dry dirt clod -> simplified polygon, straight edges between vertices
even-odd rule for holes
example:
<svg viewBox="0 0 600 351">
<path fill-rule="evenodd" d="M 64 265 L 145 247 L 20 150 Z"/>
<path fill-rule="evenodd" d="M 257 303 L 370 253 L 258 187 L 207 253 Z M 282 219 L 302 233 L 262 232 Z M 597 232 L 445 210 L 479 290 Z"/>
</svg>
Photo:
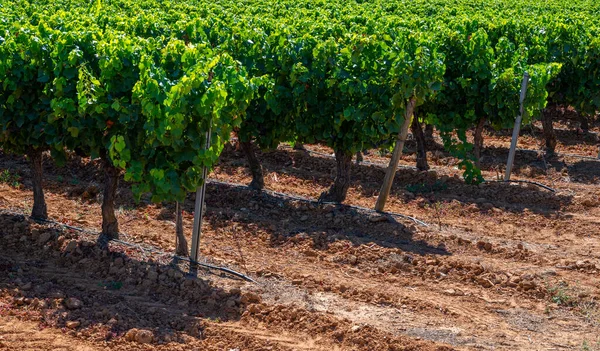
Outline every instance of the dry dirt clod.
<svg viewBox="0 0 600 351">
<path fill-rule="evenodd" d="M 134 341 L 136 342 L 145 344 L 150 343 L 154 340 L 154 336 L 153 332 L 149 330 L 139 329 L 133 328 L 128 331 L 125 335 L 125 339 L 128 341 Z"/>
<path fill-rule="evenodd" d="M 354 265 L 356 265 L 358 262 L 358 258 L 354 255 L 349 255 L 347 259 L 349 264 Z"/>
<path fill-rule="evenodd" d="M 83 305 L 83 304 L 79 299 L 72 297 L 65 300 L 65 305 L 69 310 L 73 310 L 80 309 Z"/>
<path fill-rule="evenodd" d="M 386 216 L 382 215 L 373 215 L 369 217 L 369 221 L 374 223 L 383 222 L 387 222 L 388 220 L 388 218 Z"/>
<path fill-rule="evenodd" d="M 240 302 L 243 304 L 260 303 L 262 299 L 261 298 L 259 295 L 253 292 L 245 292 L 241 297 Z"/>
<path fill-rule="evenodd" d="M 70 321 L 66 322 L 65 326 L 70 329 L 75 329 L 80 326 L 81 322 L 79 321 Z"/>
<path fill-rule="evenodd" d="M 354 325 L 353 327 L 352 325 L 351 331 L 353 332 L 357 332 L 361 330 L 363 328 L 359 325 Z"/>
<path fill-rule="evenodd" d="M 39 236 L 37 241 L 40 245 L 44 244 L 49 241 L 52 237 L 53 235 L 51 232 L 47 231 L 46 231 Z"/>
</svg>

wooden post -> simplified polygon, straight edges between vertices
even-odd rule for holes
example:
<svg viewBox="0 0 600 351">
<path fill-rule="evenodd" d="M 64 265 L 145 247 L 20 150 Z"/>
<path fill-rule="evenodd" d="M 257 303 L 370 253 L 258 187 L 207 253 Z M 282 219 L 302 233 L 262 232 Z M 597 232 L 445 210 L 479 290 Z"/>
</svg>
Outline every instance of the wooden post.
<svg viewBox="0 0 600 351">
<path fill-rule="evenodd" d="M 398 134 L 392 157 L 388 166 L 384 180 L 375 206 L 375 210 L 380 212 L 384 210 L 385 204 L 389 195 L 398 165 L 404 146 L 413 115 L 413 113 L 416 103 L 416 98 L 412 97 L 408 102 L 405 109 L 404 122 L 399 133 Z"/>
<path fill-rule="evenodd" d="M 519 135 L 521 122 L 522 122 L 522 117 L 524 113 L 524 101 L 526 96 L 526 92 L 529 78 L 529 74 L 525 71 L 523 78 L 520 95 L 520 112 L 516 119 L 513 130 L 511 145 L 507 162 L 506 171 L 504 181 L 509 181 L 516 151 L 517 140 Z"/>
<path fill-rule="evenodd" d="M 190 258 L 192 262 L 197 262 L 199 257 L 199 246 L 202 228 L 202 221 L 204 209 L 204 202 L 206 186 L 207 175 L 208 171 L 205 166 L 203 169 L 203 183 L 201 187 L 197 188 L 196 194 L 194 216 L 191 250 L 191 254 Z M 210 148 L 211 136 L 211 129 L 206 133 L 206 145 L 205 149 L 207 150 Z"/>
</svg>

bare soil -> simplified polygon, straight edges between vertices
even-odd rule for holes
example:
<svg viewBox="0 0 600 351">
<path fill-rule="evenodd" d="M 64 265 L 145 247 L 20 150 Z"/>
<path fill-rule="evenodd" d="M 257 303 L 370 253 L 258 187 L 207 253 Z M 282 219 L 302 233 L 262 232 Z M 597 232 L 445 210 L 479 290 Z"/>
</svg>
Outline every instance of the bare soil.
<svg viewBox="0 0 600 351">
<path fill-rule="evenodd" d="M 513 178 L 538 182 L 556 189 L 555 193 L 533 185 L 487 182 L 477 186 L 463 183 L 456 161 L 436 143 L 427 154 L 432 171 L 418 172 L 410 167 L 415 166 L 414 143 L 409 143 L 385 210 L 416 217 L 427 225 L 345 206 L 321 205 L 228 185 L 208 184 L 207 211 L 201 241 L 201 254 L 213 263 L 233 268 L 254 278 L 257 285 L 221 273 L 202 270 L 190 278 L 186 264 L 171 261 L 169 256 L 115 243 L 97 242 L 96 236 L 51 224 L 37 223 L 18 213 L 30 213 L 33 197 L 27 160 L 0 153 L 0 171 L 8 170 L 12 178 L 0 186 L 0 350 L 490 350 L 600 350 L 600 162 L 561 155 L 548 159 L 540 152 L 519 151 Z M 101 228 L 101 174 L 99 162 L 73 157 L 65 167 L 57 167 L 45 158 L 45 190 L 49 216 L 59 222 L 96 232 Z M 305 145 L 313 154 L 285 147 L 257 154 L 264 166 L 266 189 L 315 199 L 331 185 L 336 171 L 331 149 L 317 145 Z M 117 191 L 118 217 L 123 239 L 173 253 L 175 247 L 174 204 L 135 203 L 125 184 Z M 373 209 L 382 179 L 389 156 L 373 151 L 364 158 L 370 164 L 354 165 L 347 203 Z M 494 180 L 502 173 L 510 141 L 510 131 L 485 131 L 482 166 L 485 179 Z M 597 156 L 597 140 L 594 134 L 582 135 L 565 119 L 558 121 L 558 153 Z M 211 179 L 246 184 L 252 181 L 242 152 L 228 146 Z M 541 150 L 540 133 L 536 126 L 522 130 L 519 148 Z M 185 234 L 192 232 L 194 196 L 183 203 Z"/>
</svg>

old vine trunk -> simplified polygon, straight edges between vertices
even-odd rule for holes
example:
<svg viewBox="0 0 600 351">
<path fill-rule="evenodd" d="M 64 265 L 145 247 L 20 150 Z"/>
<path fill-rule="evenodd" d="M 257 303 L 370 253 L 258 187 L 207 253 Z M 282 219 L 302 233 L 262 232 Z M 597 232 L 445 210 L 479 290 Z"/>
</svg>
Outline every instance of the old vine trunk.
<svg viewBox="0 0 600 351">
<path fill-rule="evenodd" d="M 258 190 L 262 190 L 264 187 L 264 178 L 262 166 L 260 162 L 257 157 L 252 144 L 249 140 L 246 142 L 240 142 L 241 147 L 246 156 L 252 176 L 252 180 L 248 187 Z"/>
<path fill-rule="evenodd" d="M 478 167 L 480 167 L 481 151 L 483 147 L 483 132 L 486 120 L 485 118 L 481 118 L 474 132 L 474 154 L 476 161 L 477 168 Z"/>
<path fill-rule="evenodd" d="M 416 164 L 418 171 L 424 171 L 429 170 L 427 159 L 427 154 L 426 141 L 421 124 L 418 119 L 416 115 L 414 116 L 411 126 L 411 130 L 416 142 L 417 147 L 416 152 Z"/>
<path fill-rule="evenodd" d="M 554 155 L 557 143 L 557 139 L 556 134 L 554 130 L 552 121 L 551 114 L 544 110 L 543 109 L 541 116 L 543 131 L 545 142 L 546 155 Z"/>
<path fill-rule="evenodd" d="M 34 202 L 31 217 L 41 219 L 47 219 L 47 206 L 45 200 L 42 183 L 43 181 L 43 170 L 42 161 L 43 157 L 41 149 L 32 149 L 28 152 L 28 156 L 30 160 L 32 175 L 33 188 Z"/>
<path fill-rule="evenodd" d="M 342 150 L 335 150 L 336 166 L 336 176 L 334 180 L 334 183 L 329 190 L 321 194 L 320 200 L 324 202 L 330 202 L 341 203 L 345 200 L 350 184 L 350 178 L 352 159 L 353 154 Z"/>
<path fill-rule="evenodd" d="M 102 233 L 108 237 L 116 240 L 119 236 L 118 222 L 115 213 L 115 202 L 119 179 L 120 172 L 107 157 L 102 157 L 103 167 L 105 177 L 104 181 L 103 200 L 101 207 L 102 211 Z"/>
<path fill-rule="evenodd" d="M 188 243 L 185 237 L 183 228 L 182 211 L 182 207 L 180 203 L 176 201 L 176 255 L 187 257 L 189 254 L 188 247 Z"/>
</svg>

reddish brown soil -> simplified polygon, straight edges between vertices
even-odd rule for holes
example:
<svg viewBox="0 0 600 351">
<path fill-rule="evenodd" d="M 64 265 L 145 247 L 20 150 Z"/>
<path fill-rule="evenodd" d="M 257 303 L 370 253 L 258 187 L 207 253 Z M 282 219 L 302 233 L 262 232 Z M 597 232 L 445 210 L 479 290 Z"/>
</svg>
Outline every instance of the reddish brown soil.
<svg viewBox="0 0 600 351">
<path fill-rule="evenodd" d="M 112 243 L 105 249 L 93 237 L 51 225 L 43 225 L 5 211 L 0 214 L 0 347 L 9 350 L 424 350 L 563 350 L 600 349 L 600 274 L 600 162 L 561 156 L 545 160 L 542 154 L 518 152 L 514 178 L 540 182 L 558 190 L 554 193 L 532 185 L 490 183 L 474 186 L 465 184 L 454 167 L 457 161 L 437 146 L 429 154 L 430 172 L 418 172 L 407 168 L 398 172 L 386 210 L 413 216 L 429 224 L 427 228 L 415 223 L 345 207 L 314 204 L 212 183 L 207 190 L 207 213 L 202 236 L 202 256 L 252 276 L 259 284 L 248 283 L 217 272 L 200 271 L 197 279 L 185 278 L 186 265 L 170 264 L 167 257 Z M 72 159 L 66 167 L 58 168 L 47 160 L 45 189 L 50 217 L 60 222 L 93 230 L 100 228 L 99 170 L 95 161 Z M 259 154 L 266 172 L 266 188 L 316 199 L 332 182 L 335 162 L 330 158 L 284 148 Z M 125 185 L 119 190 L 119 219 L 125 241 L 142 242 L 169 252 L 175 248 L 174 204 L 135 204 Z M 26 213 L 32 207 L 28 164 L 21 158 L 0 154 L 0 171 L 8 169 L 18 184 L 0 184 L 0 209 Z M 353 181 L 346 203 L 373 208 L 385 170 L 380 166 L 353 165 Z M 482 161 L 485 179 L 494 179 L 503 168 L 511 133 L 487 131 Z M 250 180 L 243 155 L 228 147 L 210 178 L 247 184 Z M 597 156 L 595 137 L 560 131 L 558 152 Z M 518 147 L 539 150 L 541 132 L 524 130 Z M 191 233 L 193 204 L 192 196 L 185 204 L 184 227 Z M 136 329 L 150 332 L 151 343 L 135 342 Z M 389 158 L 373 152 L 364 160 L 385 164 Z M 70 297 L 80 300 L 83 306 L 70 310 L 65 304 Z M 331 149 L 307 144 L 307 149 L 331 155 Z M 402 165 L 414 166 L 414 155 L 410 152 L 402 158 Z M 555 125 L 569 129 L 566 121 Z"/>
</svg>

